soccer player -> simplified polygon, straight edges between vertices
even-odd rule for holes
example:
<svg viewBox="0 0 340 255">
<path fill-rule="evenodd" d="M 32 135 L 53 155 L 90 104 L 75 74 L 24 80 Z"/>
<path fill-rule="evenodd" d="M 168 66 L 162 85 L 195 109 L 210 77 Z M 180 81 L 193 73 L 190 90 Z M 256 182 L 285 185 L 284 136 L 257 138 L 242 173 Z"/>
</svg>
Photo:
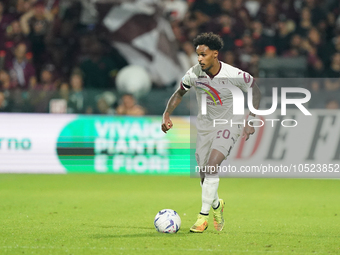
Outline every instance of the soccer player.
<svg viewBox="0 0 340 255">
<path fill-rule="evenodd" d="M 202 205 L 201 210 L 194 225 L 190 228 L 190 232 L 201 233 L 208 227 L 208 219 L 210 208 L 213 207 L 214 226 L 217 231 L 222 231 L 224 224 L 223 211 L 224 207 L 224 203 L 223 199 L 219 199 L 217 190 L 219 185 L 218 167 L 222 161 L 226 159 L 236 141 L 241 134 L 243 128 L 243 137 L 247 140 L 255 131 L 250 122 L 256 115 L 250 112 L 248 117 L 248 121 L 244 121 L 244 116 L 240 115 L 233 115 L 233 98 L 231 90 L 240 89 L 245 92 L 252 88 L 253 107 L 258 110 L 261 97 L 261 93 L 252 76 L 241 70 L 218 60 L 218 52 L 223 48 L 223 42 L 219 35 L 211 33 L 204 33 L 197 36 L 193 41 L 198 57 L 198 64 L 190 68 L 183 78 L 179 88 L 174 93 L 170 98 L 164 112 L 161 129 L 166 133 L 173 125 L 170 116 L 181 101 L 183 96 L 191 87 L 195 87 L 199 110 L 196 125 L 197 129 L 196 156 L 196 160 L 200 170 L 202 193 Z M 228 120 L 229 124 L 219 125 L 213 125 L 216 119 Z M 232 121 L 239 124 L 230 125 Z M 202 110 L 206 107 L 205 112 Z"/>
</svg>

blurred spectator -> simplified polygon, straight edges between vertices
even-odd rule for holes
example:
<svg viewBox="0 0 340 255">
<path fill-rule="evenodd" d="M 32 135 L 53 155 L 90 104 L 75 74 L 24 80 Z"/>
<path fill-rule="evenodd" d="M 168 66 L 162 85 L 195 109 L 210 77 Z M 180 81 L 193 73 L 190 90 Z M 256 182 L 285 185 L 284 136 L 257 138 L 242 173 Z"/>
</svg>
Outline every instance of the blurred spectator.
<svg viewBox="0 0 340 255">
<path fill-rule="evenodd" d="M 20 16 L 25 13 L 26 13 L 31 9 L 34 2 L 34 1 L 19 0 L 15 1 L 17 2 L 13 1 L 16 8 L 16 13 L 19 17 Z"/>
<path fill-rule="evenodd" d="M 271 45 L 269 47 L 268 45 L 265 49 L 265 52 L 264 57 L 267 58 L 275 58 L 276 56 L 276 47 Z"/>
<path fill-rule="evenodd" d="M 297 33 L 303 37 L 306 37 L 309 30 L 310 29 L 311 29 L 313 25 L 312 22 L 311 12 L 309 8 L 307 7 L 306 7 L 301 10 L 300 22 L 299 20 L 299 22 L 296 29 L 296 33 Z"/>
<path fill-rule="evenodd" d="M 235 0 L 234 3 L 235 21 L 236 19 L 235 29 L 241 32 L 242 33 L 244 33 L 245 30 L 250 28 L 251 24 L 250 15 L 247 9 L 244 7 L 243 0 Z"/>
<path fill-rule="evenodd" d="M 205 20 L 209 20 L 211 16 L 212 17 L 217 16 L 220 12 L 220 7 L 217 0 L 196 0 L 193 5 L 192 10 L 195 14 L 197 19 L 198 19 L 201 21 Z"/>
<path fill-rule="evenodd" d="M 224 62 L 230 65 L 235 66 L 237 65 L 235 61 L 235 56 L 233 52 L 231 51 L 228 51 L 224 52 L 224 53 L 222 58 Z"/>
<path fill-rule="evenodd" d="M 15 20 L 11 22 L 11 23 L 7 28 L 5 37 L 4 38 L 4 47 L 7 52 L 8 54 L 9 52 L 9 57 L 11 57 L 14 55 L 11 55 L 12 52 L 15 47 L 16 46 L 20 43 L 24 43 L 27 45 L 29 45 L 29 43 L 22 32 L 22 30 L 20 24 L 18 20 Z"/>
<path fill-rule="evenodd" d="M 19 87 L 25 89 L 29 88 L 28 87 L 28 83 L 31 77 L 36 75 L 35 74 L 35 69 L 32 63 L 31 62 L 27 60 L 27 48 L 26 44 L 22 43 L 19 43 L 15 48 L 14 54 L 14 58 L 6 62 L 5 68 L 8 70 L 15 87 Z"/>
<path fill-rule="evenodd" d="M 308 79 L 307 82 L 309 83 L 307 87 L 307 88 L 311 93 L 311 98 L 309 102 L 308 103 L 308 107 L 311 108 L 324 108 L 325 106 L 324 96 L 322 95 L 325 95 L 323 91 L 323 79 Z"/>
<path fill-rule="evenodd" d="M 308 64 L 310 65 L 314 63 L 318 58 L 317 51 L 318 53 L 318 47 L 311 42 L 308 37 L 308 39 L 306 39 L 302 40 L 302 44 L 301 47 L 305 50 L 305 54 L 307 58 Z"/>
<path fill-rule="evenodd" d="M 326 75 L 327 79 L 325 81 L 325 89 L 329 91 L 339 91 L 340 89 L 340 51 L 339 53 L 335 53 L 332 57 L 332 62 L 330 67 L 327 71 L 326 69 Z"/>
<path fill-rule="evenodd" d="M 69 100 L 70 92 L 70 85 L 66 82 L 62 81 L 57 87 L 57 91 L 55 95 L 54 94 L 53 99 L 61 99 L 66 101 L 66 104 Z"/>
<path fill-rule="evenodd" d="M 222 0 L 220 6 L 221 6 L 221 10 L 223 14 L 226 14 L 230 16 L 234 15 L 234 8 L 233 1 L 231 0 Z"/>
<path fill-rule="evenodd" d="M 258 77 L 259 73 L 259 64 L 260 58 L 258 54 L 252 54 L 249 67 L 249 73 L 253 74 L 256 77 Z"/>
<path fill-rule="evenodd" d="M 59 10 L 60 0 L 44 0 L 44 2 L 46 10 L 47 10 L 54 16 L 56 16 L 58 14 Z"/>
<path fill-rule="evenodd" d="M 329 99 L 326 103 L 326 107 L 324 108 L 329 109 L 338 109 L 340 108 L 339 105 L 339 100 L 335 99 L 336 98 L 333 98 Z"/>
<path fill-rule="evenodd" d="M 332 57 L 332 61 L 330 66 L 328 70 L 326 70 L 326 77 L 331 78 L 340 78 L 340 52 L 336 52 Z"/>
<path fill-rule="evenodd" d="M 259 15 L 259 20 L 262 22 L 263 26 L 263 34 L 270 38 L 274 39 L 274 37 L 276 33 L 276 24 L 278 20 L 278 13 L 277 9 L 274 3 L 269 2 L 263 9 Z"/>
<path fill-rule="evenodd" d="M 29 35 L 31 32 L 39 34 L 46 34 L 50 23 L 51 23 L 53 19 L 53 15 L 46 9 L 45 8 L 44 4 L 42 1 L 38 1 L 34 4 L 34 8 L 22 15 L 20 19 L 20 22 L 22 30 L 25 35 Z"/>
<path fill-rule="evenodd" d="M 13 87 L 9 74 L 4 70 L 0 70 L 0 91 L 8 91 L 9 94 L 9 90 L 13 88 Z"/>
<path fill-rule="evenodd" d="M 5 6 L 4 2 L 1 1 L 0 4 L 0 50 L 4 49 L 4 47 L 6 31 L 8 28 L 8 27 L 13 20 L 14 19 L 12 15 L 8 14 L 5 13 Z"/>
<path fill-rule="evenodd" d="M 246 31 L 242 38 L 242 40 L 236 40 L 236 46 L 238 46 L 237 50 L 236 51 L 239 58 L 240 63 L 239 63 L 241 68 L 246 71 L 248 71 L 251 67 L 252 60 L 252 56 L 257 53 L 257 52 L 253 44 L 253 39 L 249 31 Z"/>
<path fill-rule="evenodd" d="M 310 86 L 309 90 L 313 93 L 320 93 L 321 89 L 321 80 L 315 79 L 313 79 L 312 81 L 311 79 Z"/>
<path fill-rule="evenodd" d="M 325 47 L 326 46 L 322 39 L 322 36 L 318 29 L 317 29 L 314 27 L 310 29 L 308 33 L 308 40 L 312 47 L 316 47 L 315 48 L 317 52 L 317 55 L 320 56 L 320 52 L 321 53 L 326 50 Z"/>
<path fill-rule="evenodd" d="M 186 37 L 184 36 L 183 31 L 184 28 L 181 27 L 179 22 L 172 22 L 172 30 L 176 39 L 179 43 L 182 43 L 186 41 Z"/>
<path fill-rule="evenodd" d="M 184 26 L 182 29 L 180 27 L 174 27 L 176 28 L 175 33 L 176 39 L 178 36 L 181 40 L 182 36 L 183 38 L 180 42 L 186 41 L 187 40 L 191 42 L 192 42 L 194 38 L 198 35 L 200 31 L 199 27 L 199 23 L 193 13 L 188 13 L 188 14 L 183 22 Z M 183 37 L 182 35 L 182 31 L 183 29 Z"/>
<path fill-rule="evenodd" d="M 33 62 L 39 74 L 43 65 L 46 60 L 45 45 L 45 37 L 47 34 L 50 27 L 50 23 L 51 23 L 53 19 L 53 15 L 46 9 L 42 1 L 37 1 L 35 4 L 33 9 L 29 11 L 25 14 L 21 16 L 20 21 L 23 33 L 28 37 L 31 43 L 32 50 L 33 56 Z"/>
<path fill-rule="evenodd" d="M 48 90 L 55 91 L 57 86 L 56 85 L 55 77 L 54 76 L 53 71 L 53 67 L 49 66 L 46 66 L 41 72 L 40 77 L 40 81 L 39 85 L 41 88 L 42 89 Z"/>
<path fill-rule="evenodd" d="M 126 94 L 122 96 L 121 101 L 121 102 L 116 109 L 116 114 L 121 115 L 129 115 L 138 116 L 145 115 L 145 109 L 136 103 L 135 98 L 130 94 Z"/>
<path fill-rule="evenodd" d="M 284 52 L 283 56 L 286 57 L 296 57 L 304 55 L 305 51 L 303 50 L 301 46 L 302 46 L 302 42 L 303 42 L 302 38 L 299 34 L 295 34 L 291 36 L 290 47 L 286 52 Z"/>
<path fill-rule="evenodd" d="M 40 75 L 40 83 L 38 83 L 33 79 L 31 79 L 29 89 L 29 100 L 34 112 L 38 112 L 47 113 L 49 108 L 49 102 L 51 98 L 55 95 L 56 89 L 56 85 L 54 81 L 53 74 L 50 69 L 43 69 Z"/>
<path fill-rule="evenodd" d="M 110 104 L 106 98 L 104 97 L 106 96 L 100 96 L 97 101 L 97 106 L 96 113 L 98 114 L 102 114 L 111 115 L 115 114 L 115 113 L 114 109 L 110 106 Z"/>
<path fill-rule="evenodd" d="M 309 65 L 308 70 L 308 77 L 316 78 L 320 78 L 325 77 L 325 73 L 324 66 L 323 62 L 319 59 L 315 59 L 317 60 Z"/>
<path fill-rule="evenodd" d="M 27 113 L 28 112 L 32 112 L 32 108 L 29 102 L 28 98 L 27 91 L 17 87 L 10 91 L 11 113 L 12 112 L 23 112 Z"/>
<path fill-rule="evenodd" d="M 315 0 L 305 0 L 305 5 L 309 8 L 311 13 L 313 26 L 317 26 L 316 27 L 321 30 L 325 30 L 327 24 L 326 22 L 327 18 L 323 8 L 320 7 L 319 1 Z"/>
<path fill-rule="evenodd" d="M 280 18 L 278 22 L 278 30 L 275 39 L 275 47 L 276 45 L 278 55 L 280 55 L 282 54 L 289 49 L 289 47 L 292 35 L 287 23 L 288 23 L 286 17 L 284 16 L 280 16 Z"/>
<path fill-rule="evenodd" d="M 182 44 L 182 51 L 179 52 L 178 55 L 179 60 L 183 70 L 185 72 L 194 65 L 198 63 L 197 59 L 197 55 L 194 47 L 192 43 L 187 41 Z"/>
<path fill-rule="evenodd" d="M 272 40 L 265 35 L 263 33 L 263 27 L 262 23 L 258 20 L 255 20 L 252 24 L 252 37 L 254 41 L 254 46 L 258 49 L 259 53 L 263 53 L 265 47 L 272 44 L 271 42 Z"/>
<path fill-rule="evenodd" d="M 331 42 L 333 50 L 333 52 L 340 52 L 340 32 L 339 34 L 335 36 Z M 340 19 L 340 14 L 339 16 L 339 21 Z"/>
<path fill-rule="evenodd" d="M 329 78 L 325 80 L 325 89 L 328 91 L 334 91 L 332 92 L 339 91 L 340 89 L 340 80 L 339 78 L 335 79 L 329 79 Z"/>
<path fill-rule="evenodd" d="M 0 70 L 0 92 L 3 93 L 5 99 L 4 99 L 6 107 L 9 107 L 11 111 L 12 109 L 12 98 L 11 93 L 13 89 L 13 87 L 12 82 L 8 73 L 4 70 Z"/>
<path fill-rule="evenodd" d="M 228 14 L 222 14 L 217 20 L 217 24 L 213 24 L 213 26 L 219 28 L 216 32 L 216 33 L 220 34 L 222 38 L 224 43 L 224 47 L 223 50 L 228 51 L 228 50 L 232 50 L 234 47 L 234 42 L 235 38 L 239 37 L 241 32 L 242 31 L 236 31 L 233 26 L 234 25 L 234 21 L 232 17 Z"/>
<path fill-rule="evenodd" d="M 54 94 L 49 102 L 49 112 L 52 113 L 66 113 L 68 112 L 67 105 L 69 100 L 70 94 L 70 87 L 68 83 L 64 81 L 59 82 L 58 80 L 57 85 L 57 90 Z"/>
<path fill-rule="evenodd" d="M 292 0 L 280 0 L 282 1 L 277 1 L 279 12 L 280 10 L 280 14 L 284 15 L 289 20 L 296 22 L 298 19 L 299 14 L 297 13 L 298 9 L 296 1 Z"/>
<path fill-rule="evenodd" d="M 323 40 L 323 46 L 319 52 L 318 53 L 318 54 L 322 60 L 325 66 L 325 68 L 328 68 L 330 65 L 332 61 L 332 57 L 336 52 L 340 52 L 340 32 L 339 34 L 332 37 L 332 39 L 327 41 Z"/>
<path fill-rule="evenodd" d="M 10 106 L 8 100 L 7 101 L 4 93 L 0 91 L 0 112 L 10 112 Z"/>
<path fill-rule="evenodd" d="M 104 55 L 104 50 L 102 44 L 98 41 L 94 41 L 90 49 L 90 57 L 86 60 L 81 63 L 80 67 L 83 73 L 84 77 L 84 85 L 86 88 L 105 89 L 112 89 L 114 86 L 114 79 L 118 72 L 119 68 L 117 64 L 110 58 Z"/>
<path fill-rule="evenodd" d="M 90 98 L 88 92 L 83 89 L 83 80 L 81 75 L 79 74 L 73 74 L 70 79 L 71 91 L 69 95 L 68 106 L 68 112 L 71 113 L 78 113 L 76 114 L 85 113 L 89 114 L 93 113 L 93 109 Z"/>
</svg>

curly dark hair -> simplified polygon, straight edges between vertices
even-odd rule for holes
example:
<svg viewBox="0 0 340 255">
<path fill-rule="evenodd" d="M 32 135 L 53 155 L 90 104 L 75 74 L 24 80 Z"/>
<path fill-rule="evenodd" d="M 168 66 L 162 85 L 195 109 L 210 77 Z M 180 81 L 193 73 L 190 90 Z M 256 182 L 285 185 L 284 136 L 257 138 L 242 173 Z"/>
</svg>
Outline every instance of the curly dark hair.
<svg viewBox="0 0 340 255">
<path fill-rule="evenodd" d="M 195 48 L 199 45 L 204 45 L 208 46 L 210 50 L 215 50 L 219 51 L 222 49 L 224 44 L 223 41 L 220 36 L 211 32 L 207 33 L 203 33 L 197 36 L 193 41 Z"/>
</svg>

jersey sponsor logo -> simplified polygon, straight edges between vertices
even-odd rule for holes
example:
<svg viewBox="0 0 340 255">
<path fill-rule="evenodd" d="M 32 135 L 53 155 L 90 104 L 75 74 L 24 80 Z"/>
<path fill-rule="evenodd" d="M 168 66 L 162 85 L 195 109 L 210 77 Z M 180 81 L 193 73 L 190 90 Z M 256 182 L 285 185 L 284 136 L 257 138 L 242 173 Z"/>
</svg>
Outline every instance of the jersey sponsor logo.
<svg viewBox="0 0 340 255">
<path fill-rule="evenodd" d="M 200 89 L 204 91 L 210 96 L 209 100 L 213 100 L 214 104 L 216 105 L 218 104 L 223 105 L 222 101 L 219 95 L 221 93 L 216 90 L 216 89 L 211 86 L 207 84 L 202 82 L 196 81 L 196 88 Z M 208 90 L 203 88 L 197 85 L 201 85 L 205 86 L 210 89 Z M 216 96 L 217 98 L 214 97 Z M 219 102 L 216 101 L 218 100 Z"/>
</svg>

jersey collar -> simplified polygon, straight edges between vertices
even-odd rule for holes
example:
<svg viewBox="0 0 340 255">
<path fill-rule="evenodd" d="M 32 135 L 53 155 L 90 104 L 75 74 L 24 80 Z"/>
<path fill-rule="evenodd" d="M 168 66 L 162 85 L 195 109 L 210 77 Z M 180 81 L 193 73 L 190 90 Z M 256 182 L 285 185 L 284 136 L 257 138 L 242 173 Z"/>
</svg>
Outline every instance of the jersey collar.
<svg viewBox="0 0 340 255">
<path fill-rule="evenodd" d="M 219 74 L 220 71 L 222 66 L 222 63 L 219 61 L 220 66 L 218 71 L 215 75 L 211 75 L 207 73 L 206 73 L 210 78 L 211 79 L 212 79 Z"/>
</svg>

